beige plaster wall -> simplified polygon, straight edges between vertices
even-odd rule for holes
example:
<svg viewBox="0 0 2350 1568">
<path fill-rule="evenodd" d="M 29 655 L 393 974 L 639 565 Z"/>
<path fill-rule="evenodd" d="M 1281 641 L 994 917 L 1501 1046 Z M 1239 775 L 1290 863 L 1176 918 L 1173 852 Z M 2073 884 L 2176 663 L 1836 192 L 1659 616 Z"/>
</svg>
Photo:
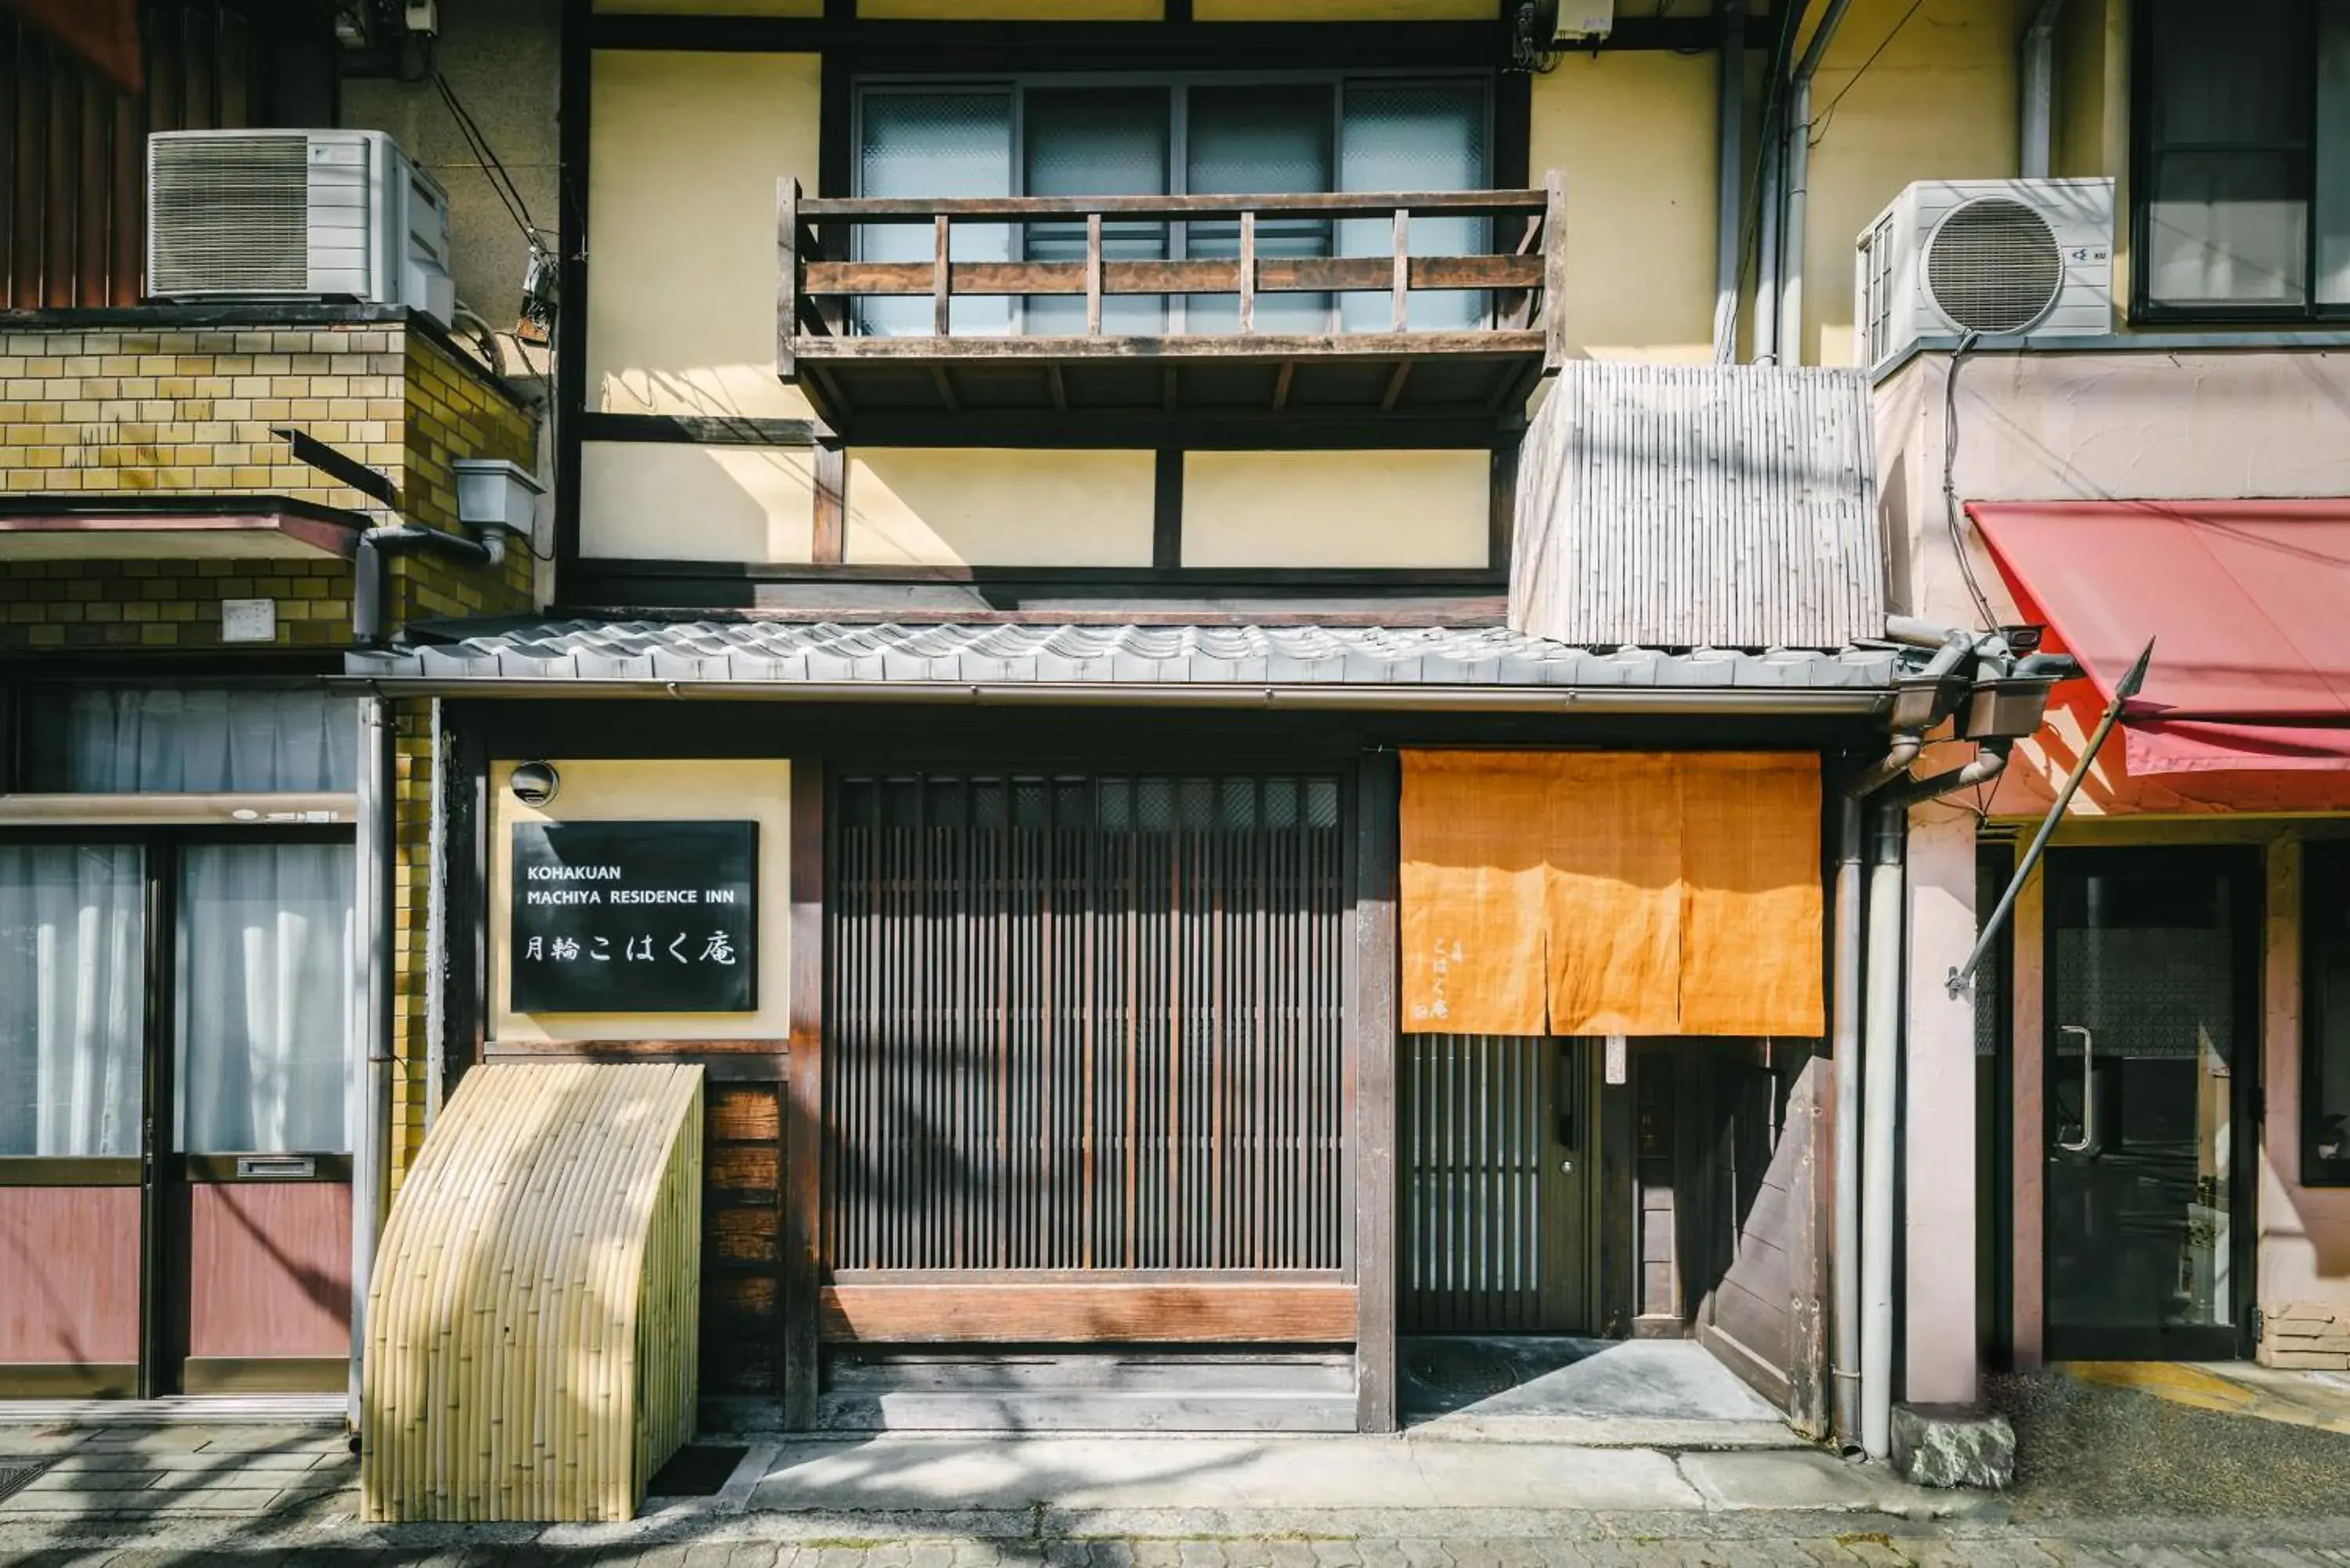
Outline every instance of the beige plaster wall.
<svg viewBox="0 0 2350 1568">
<path fill-rule="evenodd" d="M 1804 254 L 1803 355 L 1806 364 L 1853 364 L 1853 246 L 1856 236 L 1901 189 L 1918 179 L 2009 178 L 2018 171 L 2016 44 L 2023 20 L 2024 0 L 1924 0 L 1912 16 L 1910 0 L 1855 0 L 1825 52 L 1814 80 Z"/>
<path fill-rule="evenodd" d="M 786 1039 L 789 1033 L 787 944 L 789 906 L 790 763 L 780 759 L 554 760 L 561 783 L 556 799 L 541 809 L 516 802 L 507 786 L 515 763 L 492 765 L 489 899 L 492 1039 L 502 1042 L 751 1039 Z M 508 1006 L 513 825 L 523 820 L 556 823 L 602 820 L 754 820 L 759 826 L 755 1012 L 716 1014 L 516 1013 Z"/>
<path fill-rule="evenodd" d="M 1405 451 L 1401 452 L 1194 452 L 1185 454 L 1182 566 L 1218 567 L 1482 566 L 1486 559 L 1491 455 L 1483 451 Z"/>
<path fill-rule="evenodd" d="M 1155 456 L 1151 452 L 856 448 L 849 452 L 847 478 L 845 557 L 858 565 L 1087 566 L 1148 566 L 1151 560 Z"/>
<path fill-rule="evenodd" d="M 1533 78 L 1529 169 L 1535 182 L 1554 168 L 1564 176 L 1567 213 L 1568 337 L 1575 350 L 1593 358 L 1710 363 L 1715 291 L 1716 111 L 1717 67 L 1714 56 L 1643 50 L 1565 54 L 1553 71 Z"/>
<path fill-rule="evenodd" d="M 796 177 L 812 192 L 816 182 L 820 59 L 814 56 L 622 50 L 598 53 L 593 67 L 589 194 L 593 221 L 587 370 L 591 407 L 612 412 L 805 418 L 809 407 L 799 392 L 780 383 L 775 371 L 775 192 L 778 177 Z"/>
<path fill-rule="evenodd" d="M 2258 1198 L 2258 1297 L 2263 1311 L 2273 1318 L 2294 1307 L 2315 1303 L 2350 1315 L 2350 1189 L 2301 1185 L 2301 1125 L 2302 1088 L 2303 839 L 2298 833 L 2272 839 L 2265 852 L 2268 895 L 2264 960 L 2263 1087 L 2266 1111 Z"/>
<path fill-rule="evenodd" d="M 583 443 L 580 495 L 580 547 L 583 557 L 799 563 L 812 557 L 814 502 L 813 452 L 806 449 L 722 447 L 638 442 Z"/>
</svg>

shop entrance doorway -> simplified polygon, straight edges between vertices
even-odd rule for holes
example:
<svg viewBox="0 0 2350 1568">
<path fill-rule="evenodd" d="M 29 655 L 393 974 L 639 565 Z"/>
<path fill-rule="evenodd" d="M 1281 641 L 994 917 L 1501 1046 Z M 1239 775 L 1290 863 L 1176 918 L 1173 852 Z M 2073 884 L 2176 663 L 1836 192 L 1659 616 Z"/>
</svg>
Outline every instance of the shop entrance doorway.
<svg viewBox="0 0 2350 1568">
<path fill-rule="evenodd" d="M 1400 1328 L 1413 1334 L 1589 1334 L 1595 1324 L 1592 1258 L 1597 1147 L 1593 1054 L 1583 1040 L 1483 1035 L 1408 1034 L 1402 1038 Z"/>
<path fill-rule="evenodd" d="M 2044 1094 L 2046 1352 L 2054 1359 L 2223 1359 L 2246 1353 L 2251 1230 L 2249 1220 L 2258 1070 L 2257 980 L 2261 882 L 2256 851 L 2233 848 L 2056 849 L 2048 857 Z"/>
</svg>

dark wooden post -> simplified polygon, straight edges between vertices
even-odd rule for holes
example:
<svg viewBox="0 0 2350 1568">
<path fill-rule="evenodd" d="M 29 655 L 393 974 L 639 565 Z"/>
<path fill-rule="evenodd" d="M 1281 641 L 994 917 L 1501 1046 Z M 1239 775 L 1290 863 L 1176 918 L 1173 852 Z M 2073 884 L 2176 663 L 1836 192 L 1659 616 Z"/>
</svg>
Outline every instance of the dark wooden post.
<svg viewBox="0 0 2350 1568">
<path fill-rule="evenodd" d="M 783 1339 L 784 1420 L 787 1430 L 807 1430 L 814 1426 L 818 1374 L 817 1294 L 823 1278 L 822 1109 L 822 1007 L 824 990 L 825 777 L 822 758 L 802 754 L 792 759 L 787 955 L 790 1046 L 785 1099 L 785 1172 Z"/>
<path fill-rule="evenodd" d="M 796 379 L 795 342 L 798 311 L 798 206 L 801 190 L 795 178 L 783 177 L 777 182 L 775 366 L 779 379 L 789 383 Z"/>
<path fill-rule="evenodd" d="M 940 213 L 934 217 L 934 249 L 932 290 L 934 335 L 943 338 L 951 333 L 951 219 L 947 214 Z"/>
<path fill-rule="evenodd" d="M 1357 1411 L 1357 1430 L 1390 1433 L 1400 1426 L 1397 1353 L 1397 903 L 1399 758 L 1391 752 L 1368 754 L 1361 762 L 1357 794 L 1350 1023 L 1354 1064 Z"/>
<path fill-rule="evenodd" d="M 1544 261 L 1542 309 L 1544 332 L 1544 373 L 1555 373 L 1568 358 L 1565 305 L 1569 284 L 1566 269 L 1566 223 L 1563 176 L 1557 170 L 1545 172 L 1542 242 Z"/>
</svg>

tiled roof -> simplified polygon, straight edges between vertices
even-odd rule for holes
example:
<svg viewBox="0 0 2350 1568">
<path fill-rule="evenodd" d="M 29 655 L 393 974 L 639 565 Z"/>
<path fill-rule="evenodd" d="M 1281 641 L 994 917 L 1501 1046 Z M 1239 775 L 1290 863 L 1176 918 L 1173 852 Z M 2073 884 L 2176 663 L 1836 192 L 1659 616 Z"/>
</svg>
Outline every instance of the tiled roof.
<svg viewBox="0 0 2350 1568">
<path fill-rule="evenodd" d="M 568 619 L 516 624 L 400 649 L 350 653 L 346 672 L 390 681 L 573 681 L 658 683 L 1032 685 L 1257 685 L 1638 687 L 1873 690 L 1890 683 L 1897 656 L 1888 649 L 1764 651 L 1581 649 L 1496 628 L 1402 627 L 1078 625 L 859 625 L 754 620 L 694 621 Z"/>
</svg>

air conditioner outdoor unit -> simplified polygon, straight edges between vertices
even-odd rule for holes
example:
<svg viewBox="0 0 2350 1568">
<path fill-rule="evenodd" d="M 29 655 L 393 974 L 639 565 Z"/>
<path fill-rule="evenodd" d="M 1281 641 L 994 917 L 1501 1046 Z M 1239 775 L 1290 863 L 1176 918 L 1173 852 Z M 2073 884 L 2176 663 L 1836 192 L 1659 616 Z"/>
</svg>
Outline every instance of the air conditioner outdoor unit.
<svg viewBox="0 0 2350 1568">
<path fill-rule="evenodd" d="M 1874 372 L 1923 338 L 1981 336 L 2081 336 L 2110 333 L 2114 184 L 2110 179 L 1922 181 L 1906 188 L 1856 240 L 1856 312 L 1861 362 Z"/>
<path fill-rule="evenodd" d="M 347 300 L 409 306 L 449 327 L 456 303 L 449 262 L 447 195 L 382 133 L 351 129 L 161 132 L 148 142 L 148 291 L 157 300 Z"/>
</svg>

